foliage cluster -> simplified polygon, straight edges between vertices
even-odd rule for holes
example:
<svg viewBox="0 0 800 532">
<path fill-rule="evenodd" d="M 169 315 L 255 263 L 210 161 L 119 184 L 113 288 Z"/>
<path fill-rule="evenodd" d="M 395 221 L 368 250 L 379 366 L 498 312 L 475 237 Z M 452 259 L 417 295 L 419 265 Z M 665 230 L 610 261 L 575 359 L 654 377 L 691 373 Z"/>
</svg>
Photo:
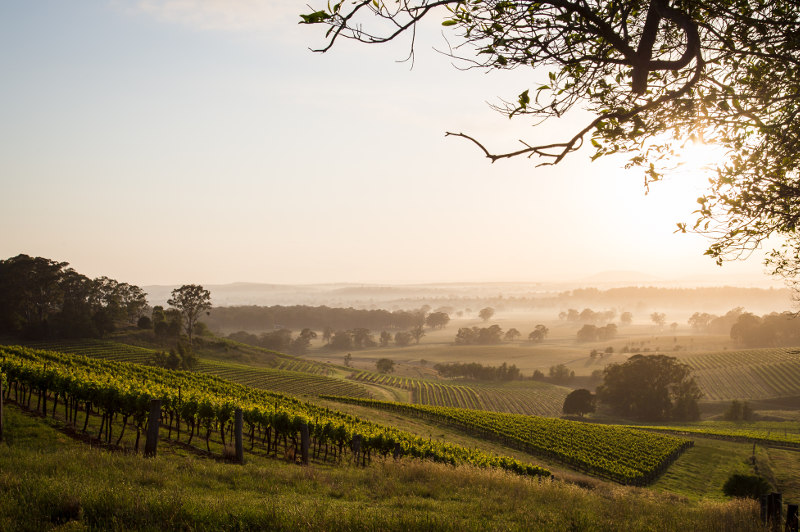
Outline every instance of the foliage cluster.
<svg viewBox="0 0 800 532">
<path fill-rule="evenodd" d="M 521 371 L 514 365 L 508 366 L 505 362 L 499 366 L 485 366 L 479 363 L 438 363 L 434 365 L 434 369 L 443 377 L 448 378 L 453 378 L 458 377 L 476 380 L 489 381 L 509 381 L 521 378 Z"/>
<path fill-rule="evenodd" d="M 586 324 L 579 329 L 577 333 L 577 341 L 582 342 L 589 342 L 611 340 L 616 336 L 618 329 L 614 323 L 599 327 L 591 324 Z"/>
<path fill-rule="evenodd" d="M 639 354 L 633 356 L 621 364 L 611 364 L 605 368 L 603 384 L 597 388 L 597 397 L 599 401 L 608 405 L 619 415 L 634 419 L 658 421 L 663 420 L 694 420 L 699 418 L 699 408 L 697 402 L 702 395 L 694 379 L 690 376 L 691 368 L 666 355 L 654 355 L 644 356 Z"/>
<path fill-rule="evenodd" d="M 0 332 L 27 339 L 100 337 L 114 330 L 118 324 L 135 324 L 147 306 L 145 294 L 139 287 L 104 277 L 90 279 L 68 267 L 68 263 L 21 254 L 5 260 L 0 260 Z"/>
</svg>

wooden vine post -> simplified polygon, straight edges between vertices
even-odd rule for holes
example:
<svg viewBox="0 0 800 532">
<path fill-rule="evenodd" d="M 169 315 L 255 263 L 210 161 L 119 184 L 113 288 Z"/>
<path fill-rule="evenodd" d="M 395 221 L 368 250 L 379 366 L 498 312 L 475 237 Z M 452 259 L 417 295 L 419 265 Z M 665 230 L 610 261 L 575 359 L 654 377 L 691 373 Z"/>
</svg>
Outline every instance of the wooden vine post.
<svg viewBox="0 0 800 532">
<path fill-rule="evenodd" d="M 785 528 L 786 532 L 798 532 L 799 525 L 800 525 L 798 517 L 798 504 L 788 504 L 787 507 L 786 525 Z"/>
<path fill-rule="evenodd" d="M 4 393 L 2 373 L 0 373 L 0 441 L 3 441 L 3 426 L 4 422 L 3 401 L 3 397 Z"/>
<path fill-rule="evenodd" d="M 362 437 L 360 434 L 354 434 L 352 441 L 352 447 L 355 463 L 358 464 L 360 455 L 361 455 Z"/>
<path fill-rule="evenodd" d="M 157 399 L 152 399 L 150 405 L 150 411 L 148 421 L 145 449 L 144 455 L 147 457 L 155 457 L 158 443 L 160 425 L 161 405 L 161 401 Z"/>
<path fill-rule="evenodd" d="M 243 413 L 242 409 L 238 408 L 234 412 L 235 420 L 234 424 L 235 440 L 235 457 L 238 464 L 244 464 L 243 455 Z"/>
<path fill-rule="evenodd" d="M 310 435 L 309 427 L 307 423 L 302 423 L 300 427 L 301 439 L 301 461 L 303 465 L 308 465 L 309 461 Z"/>
</svg>

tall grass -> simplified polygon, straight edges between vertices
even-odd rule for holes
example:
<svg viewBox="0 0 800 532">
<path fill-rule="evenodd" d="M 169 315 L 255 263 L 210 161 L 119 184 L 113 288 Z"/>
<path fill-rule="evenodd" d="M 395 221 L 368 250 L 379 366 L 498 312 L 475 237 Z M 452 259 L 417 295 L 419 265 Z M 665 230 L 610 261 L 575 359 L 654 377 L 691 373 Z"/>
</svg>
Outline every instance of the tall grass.
<svg viewBox="0 0 800 532">
<path fill-rule="evenodd" d="M 683 498 L 599 483 L 592 490 L 559 481 L 540 481 L 493 470 L 449 466 L 411 460 L 378 461 L 369 467 L 298 466 L 256 457 L 242 467 L 202 458 L 177 456 L 165 446 L 154 460 L 135 455 L 102 451 L 72 441 L 40 420 L 12 408 L 7 411 L 7 441 L 0 445 L 0 530 L 96 529 L 101 530 L 571 530 L 668 530 L 748 531 L 762 530 L 757 521 L 757 509 L 752 503 L 739 501 L 692 503 Z"/>
</svg>

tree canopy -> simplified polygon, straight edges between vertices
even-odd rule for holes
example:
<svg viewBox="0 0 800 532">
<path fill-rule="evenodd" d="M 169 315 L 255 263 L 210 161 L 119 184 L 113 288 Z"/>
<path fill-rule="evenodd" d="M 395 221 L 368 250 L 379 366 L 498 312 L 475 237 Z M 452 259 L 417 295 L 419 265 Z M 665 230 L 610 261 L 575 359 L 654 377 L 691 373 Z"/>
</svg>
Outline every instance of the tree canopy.
<svg viewBox="0 0 800 532">
<path fill-rule="evenodd" d="M 140 287 L 105 277 L 91 279 L 73 270 L 68 263 L 21 254 L 4 260 L 0 260 L 0 332 L 30 338 L 61 337 L 97 337 L 113 331 L 118 324 L 134 324 L 147 308 L 146 296 Z"/>
<path fill-rule="evenodd" d="M 700 232 L 713 237 L 706 253 L 720 262 L 745 256 L 773 233 L 786 237 L 785 247 L 775 250 L 770 260 L 776 272 L 790 277 L 800 273 L 800 240 L 796 232 L 800 214 L 800 141 L 800 3 L 771 0 L 543 0 L 408 0 L 402 1 L 360 0 L 331 2 L 326 7 L 301 16 L 303 23 L 327 26 L 322 53 L 344 38 L 372 44 L 408 36 L 412 57 L 417 26 L 428 18 L 438 18 L 445 28 L 448 53 L 464 68 L 504 70 L 535 67 L 530 86 L 493 106 L 509 118 L 528 117 L 538 124 L 580 108 L 594 115 L 566 139 L 522 141 L 518 147 L 495 153 L 472 135 L 459 132 L 446 133 L 472 141 L 491 161 L 520 156 L 536 158 L 543 164 L 556 164 L 589 141 L 594 149 L 593 158 L 616 153 L 626 154 L 630 166 L 643 168 L 646 185 L 663 178 L 676 164 L 676 158 L 689 141 L 717 146 L 723 155 L 708 171 L 710 186 L 700 199 L 694 223 L 678 223 L 679 230 Z"/>
<path fill-rule="evenodd" d="M 206 311 L 211 308 L 211 301 L 210 292 L 199 285 L 190 284 L 174 289 L 171 294 L 173 296 L 168 300 L 168 304 L 180 311 L 185 320 L 184 324 L 191 346 L 195 325 L 202 312 Z"/>
<path fill-rule="evenodd" d="M 617 413 L 622 416 L 651 421 L 674 419 L 679 420 L 693 420 L 699 417 L 697 401 L 702 395 L 694 380 L 690 375 L 691 371 L 688 365 L 679 362 L 673 357 L 662 355 L 634 355 L 623 364 L 611 364 L 604 369 L 604 382 L 597 389 L 597 399 L 608 405 Z"/>
</svg>

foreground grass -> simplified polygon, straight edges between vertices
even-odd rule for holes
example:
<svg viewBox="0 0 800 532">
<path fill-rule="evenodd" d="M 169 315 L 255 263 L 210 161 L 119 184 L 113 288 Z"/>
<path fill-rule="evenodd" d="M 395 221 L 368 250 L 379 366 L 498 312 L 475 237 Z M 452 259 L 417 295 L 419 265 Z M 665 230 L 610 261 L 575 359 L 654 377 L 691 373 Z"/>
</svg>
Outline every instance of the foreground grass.
<svg viewBox="0 0 800 532">
<path fill-rule="evenodd" d="M 409 460 L 378 462 L 367 468 L 320 466 L 302 467 L 271 460 L 255 458 L 242 467 L 202 458 L 177 456 L 165 448 L 156 459 L 144 459 L 136 455 L 105 452 L 71 440 L 42 421 L 11 408 L 6 411 L 6 441 L 0 444 L 0 530 L 98 529 L 107 530 L 466 530 L 760 530 L 755 505 L 742 501 L 693 503 L 679 497 L 660 495 L 648 490 L 602 485 L 591 491 L 558 481 L 538 481 L 497 471 L 446 466 Z"/>
</svg>

